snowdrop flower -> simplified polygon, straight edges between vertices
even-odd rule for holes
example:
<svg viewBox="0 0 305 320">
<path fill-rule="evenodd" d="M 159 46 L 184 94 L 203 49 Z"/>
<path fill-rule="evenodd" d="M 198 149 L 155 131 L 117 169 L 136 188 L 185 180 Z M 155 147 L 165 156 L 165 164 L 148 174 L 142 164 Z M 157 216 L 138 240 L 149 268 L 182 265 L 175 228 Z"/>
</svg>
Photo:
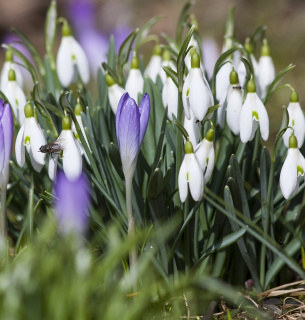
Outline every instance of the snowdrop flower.
<svg viewBox="0 0 305 320">
<path fill-rule="evenodd" d="M 162 100 L 164 107 L 168 107 L 168 119 L 173 120 L 173 114 L 175 118 L 177 118 L 178 104 L 178 89 L 171 77 L 167 77 L 164 84 L 162 91 Z"/>
<path fill-rule="evenodd" d="M 122 163 L 124 175 L 126 180 L 132 180 L 136 165 L 138 153 L 140 149 L 147 128 L 150 112 L 150 102 L 149 95 L 145 93 L 139 107 L 137 105 L 134 99 L 130 98 L 128 93 L 124 93 L 119 102 L 116 117 L 116 132 Z"/>
<path fill-rule="evenodd" d="M 227 98 L 227 102 L 226 115 L 227 123 L 230 129 L 235 135 L 239 135 L 240 131 L 240 117 L 242 105 L 242 91 L 241 87 L 239 83 L 239 78 L 237 72 L 233 69 L 230 74 L 230 85 L 228 91 Z"/>
<path fill-rule="evenodd" d="M 305 164 L 305 160 L 298 148 L 298 142 L 296 137 L 292 133 L 289 140 L 289 147 L 286 158 L 281 171 L 280 176 L 280 187 L 283 195 L 285 199 L 292 197 L 297 191 L 299 187 L 299 183 L 298 176 L 304 176 Z"/>
<path fill-rule="evenodd" d="M 272 58 L 271 58 L 269 50 L 269 47 L 266 39 L 264 39 L 263 44 L 261 50 L 261 56 L 258 63 L 258 82 L 260 91 L 260 95 L 262 98 L 265 97 L 266 93 L 268 87 L 275 78 L 275 69 Z"/>
<path fill-rule="evenodd" d="M 240 137 L 242 142 L 246 143 L 254 138 L 255 132 L 259 124 L 260 130 L 263 140 L 267 140 L 269 136 L 269 120 L 267 112 L 265 107 L 256 92 L 256 87 L 254 82 L 252 79 L 248 81 L 247 86 L 248 92 L 245 100 L 243 105 L 241 109 L 240 120 Z"/>
<path fill-rule="evenodd" d="M 91 153 L 91 150 L 86 136 L 82 120 L 81 114 L 82 110 L 83 112 L 82 107 L 80 103 L 78 98 L 77 100 L 77 103 L 75 107 L 75 115 L 78 123 L 80 127 L 82 133 L 85 139 L 87 145 Z M 86 158 L 88 157 L 87 156 L 81 143 L 75 125 L 73 121 L 72 123 L 72 130 L 74 134 L 75 137 L 79 143 L 80 149 L 82 154 L 85 154 Z M 89 163 L 89 161 L 87 158 L 88 161 Z"/>
<path fill-rule="evenodd" d="M 216 98 L 219 102 L 223 100 L 227 93 L 228 88 L 230 84 L 229 80 L 229 76 L 232 69 L 231 65 L 232 64 L 228 62 L 224 64 L 223 64 L 219 70 L 216 76 Z"/>
<path fill-rule="evenodd" d="M 15 64 L 13 60 L 13 55 L 11 51 L 10 50 L 6 50 L 5 55 L 5 61 L 2 68 L 1 73 L 1 81 L 0 86 L 1 90 L 5 90 L 7 86 L 8 82 L 9 74 L 9 70 L 11 69 L 15 71 L 16 79 L 17 82 L 20 88 L 24 87 L 23 86 L 23 78 L 20 70 L 18 66 L 18 65 Z"/>
<path fill-rule="evenodd" d="M 191 68 L 191 58 L 193 53 L 195 52 L 199 52 L 199 48 L 198 43 L 195 39 L 193 35 L 192 36 L 189 43 L 188 48 L 192 47 L 188 52 L 185 57 L 184 61 L 187 68 L 189 71 Z"/>
<path fill-rule="evenodd" d="M 293 91 L 290 96 L 290 102 L 287 109 L 289 116 L 289 123 L 288 125 L 293 128 L 293 133 L 297 139 L 298 143 L 298 149 L 299 147 L 300 149 L 304 142 L 305 134 L 305 120 L 304 115 L 299 102 L 299 98 L 297 92 Z M 287 129 L 283 135 L 283 140 L 286 147 L 288 147 L 288 145 L 290 134 L 290 130 Z"/>
<path fill-rule="evenodd" d="M 60 154 L 56 153 L 52 155 L 52 159 L 49 160 L 49 176 L 51 180 L 55 180 L 58 158 L 59 154 L 61 156 L 63 164 L 63 169 L 67 177 L 70 181 L 74 181 L 78 179 L 81 174 L 82 170 L 82 158 L 80 150 L 72 132 L 69 118 L 65 116 L 62 120 L 62 127 L 63 129 L 60 135 L 56 141 L 56 144 L 60 145 L 61 150 Z"/>
<path fill-rule="evenodd" d="M 30 103 L 27 103 L 24 108 L 25 118 L 24 122 L 21 127 L 19 131 L 16 139 L 15 148 L 16 159 L 19 166 L 22 167 L 25 162 L 25 147 L 29 154 L 32 165 L 34 169 L 38 172 L 40 172 L 45 163 L 45 158 L 46 154 L 39 151 L 40 147 L 46 144 L 46 140 L 42 131 L 34 116 L 33 109 Z"/>
<path fill-rule="evenodd" d="M 88 210 L 89 200 L 89 186 L 88 181 L 84 174 L 81 174 L 76 180 L 72 181 L 67 178 L 63 171 L 60 171 L 55 182 L 54 188 L 56 199 L 56 215 L 60 232 L 64 234 L 71 234 L 84 235 L 87 230 L 89 221 L 88 217 L 86 214 Z"/>
<path fill-rule="evenodd" d="M 7 184 L 9 179 L 9 164 L 13 142 L 14 135 L 13 132 L 14 128 L 12 111 L 8 103 L 4 103 L 0 98 L 0 187 L 2 190 L 6 189 Z"/>
<path fill-rule="evenodd" d="M 162 57 L 162 60 L 160 72 L 160 76 L 163 84 L 165 84 L 167 78 L 167 74 L 166 73 L 163 69 L 163 67 L 169 67 L 174 71 L 176 71 L 177 70 L 175 65 L 173 61 L 171 59 L 171 55 L 169 51 L 168 50 L 164 50 Z"/>
<path fill-rule="evenodd" d="M 207 184 L 210 179 L 211 178 L 215 162 L 215 153 L 213 143 L 215 132 L 213 125 L 212 128 L 208 130 L 208 131 L 204 139 L 199 143 L 195 149 L 195 154 L 201 167 L 203 171 L 204 177 L 204 183 Z"/>
<path fill-rule="evenodd" d="M 125 92 L 125 90 L 116 83 L 110 74 L 106 74 L 105 78 L 107 86 L 108 86 L 108 96 L 110 105 L 114 114 L 116 114 L 117 108 L 120 100 L 122 96 Z"/>
<path fill-rule="evenodd" d="M 213 106 L 213 97 L 209 86 L 200 68 L 200 59 L 198 54 L 194 53 L 191 58 L 191 68 L 185 80 L 183 87 L 182 96 L 183 104 L 185 115 L 188 119 L 191 119 L 191 110 L 197 120 L 202 121 L 205 116 L 207 112 L 209 107 Z"/>
<path fill-rule="evenodd" d="M 89 64 L 86 56 L 82 48 L 72 35 L 72 33 L 69 25 L 65 20 L 62 29 L 62 39 L 59 48 L 57 56 L 57 69 L 58 77 L 61 83 L 64 87 L 68 87 L 72 83 L 76 82 L 79 75 L 84 84 L 87 84 L 89 82 L 90 74 Z"/>
<path fill-rule="evenodd" d="M 25 117 L 23 110 L 26 103 L 26 99 L 25 95 L 23 91 L 18 84 L 16 80 L 16 74 L 14 70 L 10 69 L 8 79 L 9 80 L 7 84 L 5 91 L 4 89 L 3 91 L 7 98 L 11 106 L 14 113 L 20 124 L 23 124 Z"/>
<path fill-rule="evenodd" d="M 188 134 L 189 137 L 189 141 L 193 144 L 192 145 L 196 147 L 199 141 L 200 137 L 200 128 L 201 126 L 200 122 L 197 122 L 195 117 L 191 114 L 191 119 L 187 119 L 187 118 L 188 117 L 184 116 L 184 127 L 186 130 Z"/>
<path fill-rule="evenodd" d="M 160 46 L 158 45 L 156 45 L 154 49 L 153 54 L 144 72 L 144 76 L 148 76 L 153 80 L 151 81 L 156 82 L 157 76 L 160 75 L 162 59 L 161 56 L 161 52 L 162 50 Z"/>
<path fill-rule="evenodd" d="M 192 198 L 196 201 L 200 201 L 203 195 L 204 181 L 202 169 L 195 154 L 194 155 L 192 143 L 188 139 L 185 144 L 185 156 L 182 163 L 179 172 L 178 179 L 179 193 L 180 199 L 183 203 L 186 199 L 188 194 L 188 185 L 189 187 Z"/>
<path fill-rule="evenodd" d="M 137 57 L 133 57 L 131 63 L 131 67 L 126 81 L 125 90 L 130 94 L 128 95 L 136 101 L 138 101 L 138 94 L 143 92 L 144 81 L 143 77 L 139 68 L 139 61 Z"/>
</svg>

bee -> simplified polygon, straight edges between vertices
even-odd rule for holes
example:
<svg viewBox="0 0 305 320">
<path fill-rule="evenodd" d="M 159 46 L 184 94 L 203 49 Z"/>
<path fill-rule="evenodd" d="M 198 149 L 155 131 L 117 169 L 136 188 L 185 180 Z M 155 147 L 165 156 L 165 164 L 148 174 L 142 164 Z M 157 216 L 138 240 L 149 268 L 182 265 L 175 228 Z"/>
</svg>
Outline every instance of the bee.
<svg viewBox="0 0 305 320">
<path fill-rule="evenodd" d="M 39 152 L 46 153 L 50 153 L 51 156 L 54 161 L 53 154 L 59 154 L 63 151 L 63 147 L 62 146 L 58 141 L 58 139 L 47 144 L 42 146 L 39 148 Z"/>
</svg>

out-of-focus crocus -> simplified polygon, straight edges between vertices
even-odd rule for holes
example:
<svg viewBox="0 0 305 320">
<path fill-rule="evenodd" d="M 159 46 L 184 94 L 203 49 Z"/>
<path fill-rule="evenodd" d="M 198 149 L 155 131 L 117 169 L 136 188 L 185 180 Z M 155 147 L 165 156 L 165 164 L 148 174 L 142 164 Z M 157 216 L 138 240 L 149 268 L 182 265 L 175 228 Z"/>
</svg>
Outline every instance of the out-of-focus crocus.
<svg viewBox="0 0 305 320">
<path fill-rule="evenodd" d="M 196 201 L 200 201 L 203 195 L 204 181 L 202 169 L 200 165 L 196 156 L 193 151 L 193 147 L 191 142 L 187 140 L 185 144 L 185 156 L 180 168 L 178 178 L 179 193 L 181 202 L 183 202 L 186 200 L 188 193 L 188 185 L 190 190 L 192 198 Z"/>
<path fill-rule="evenodd" d="M 38 151 L 42 145 L 46 145 L 46 140 L 42 131 L 34 116 L 33 109 L 30 103 L 27 103 L 24 108 L 25 118 L 24 122 L 21 127 L 17 136 L 15 146 L 15 151 L 17 163 L 22 167 L 25 161 L 25 146 L 29 154 L 31 162 L 34 169 L 39 173 L 45 163 L 45 158 L 46 154 Z"/>
<path fill-rule="evenodd" d="M 81 174 L 76 180 L 72 181 L 66 177 L 63 171 L 60 171 L 57 176 L 54 187 L 56 199 L 56 219 L 57 217 L 59 231 L 64 234 L 74 234 L 78 235 L 80 234 L 84 235 L 88 228 L 88 224 L 89 220 L 87 215 L 89 203 L 89 186 L 88 181 L 84 174 Z"/>
<path fill-rule="evenodd" d="M 281 170 L 280 177 L 280 187 L 283 195 L 285 199 L 287 199 L 294 195 L 298 191 L 299 185 L 299 176 L 304 176 L 305 168 L 305 160 L 298 148 L 298 142 L 296 137 L 291 133 L 289 140 L 289 147 L 286 159 Z"/>
<path fill-rule="evenodd" d="M 213 127 L 213 125 L 212 128 L 208 130 L 208 131 L 204 139 L 199 143 L 195 149 L 195 154 L 201 167 L 203 171 L 204 177 L 204 183 L 207 184 L 210 179 L 211 178 L 215 162 L 215 154 L 213 142 L 215 131 Z"/>
<path fill-rule="evenodd" d="M 256 87 L 254 82 L 251 78 L 247 84 L 247 88 L 248 92 L 245 100 L 243 105 L 241 109 L 240 120 L 240 137 L 242 142 L 245 143 L 252 140 L 259 125 L 262 138 L 266 141 L 269 136 L 269 120 L 267 112 L 265 107 L 256 92 Z"/>
<path fill-rule="evenodd" d="M 233 69 L 230 74 L 230 85 L 228 90 L 227 99 L 227 104 L 226 115 L 227 123 L 230 129 L 235 135 L 239 135 L 240 131 L 240 116 L 242 105 L 242 91 L 241 87 L 239 83 L 239 78 L 237 72 Z"/>
<path fill-rule="evenodd" d="M 0 183 L 1 189 L 6 188 L 7 183 L 9 178 L 9 162 L 10 160 L 13 141 L 13 131 L 14 127 L 12 114 L 11 109 L 8 103 L 4 103 L 0 98 Z"/>
<path fill-rule="evenodd" d="M 108 96 L 110 105 L 114 114 L 116 114 L 118 105 L 120 100 L 122 96 L 125 92 L 125 90 L 116 83 L 110 74 L 106 74 L 105 78 L 107 86 L 108 86 Z"/>
<path fill-rule="evenodd" d="M 8 82 L 5 90 L 3 90 L 3 91 L 7 98 L 9 102 L 16 117 L 21 125 L 23 124 L 25 117 L 24 112 L 24 108 L 26 103 L 26 99 L 25 95 L 23 91 L 18 84 L 16 80 L 16 74 L 14 70 L 10 69 L 8 77 Z"/>
<path fill-rule="evenodd" d="M 148 123 L 150 111 L 150 101 L 149 96 L 146 92 L 138 108 L 137 103 L 130 97 L 128 93 L 124 93 L 119 102 L 119 103 L 116 115 L 116 133 L 119 146 L 123 169 L 126 180 L 132 178 L 135 170 L 138 153 L 146 131 Z"/>
<path fill-rule="evenodd" d="M 213 75 L 214 67 L 218 58 L 220 55 L 219 49 L 217 45 L 217 43 L 214 38 L 207 37 L 202 40 L 202 50 L 204 67 L 207 73 L 208 79 L 211 79 Z"/>
<path fill-rule="evenodd" d="M 197 120 L 202 121 L 205 116 L 207 112 L 209 107 L 213 106 L 213 97 L 209 86 L 200 68 L 200 59 L 198 54 L 194 53 L 191 58 L 191 68 L 183 86 L 182 97 L 185 114 L 188 119 L 191 119 L 191 115 L 190 110 L 193 114 Z"/>
<path fill-rule="evenodd" d="M 157 76 L 160 75 L 162 59 L 161 56 L 162 48 L 158 45 L 157 44 L 154 48 L 153 54 L 144 72 L 144 76 L 148 76 L 153 80 L 151 81 L 156 82 Z"/>
<path fill-rule="evenodd" d="M 0 88 L 1 90 L 5 90 L 7 86 L 8 82 L 9 74 L 9 70 L 11 69 L 15 71 L 16 79 L 17 82 L 20 88 L 24 87 L 23 86 L 23 78 L 21 72 L 19 68 L 16 64 L 13 59 L 13 55 L 11 51 L 10 50 L 6 50 L 5 55 L 5 59 L 1 72 L 1 79 Z"/>
<path fill-rule="evenodd" d="M 61 152 L 60 153 L 53 153 L 51 159 L 49 159 L 49 176 L 51 180 L 54 180 L 56 173 L 58 158 L 59 155 L 62 157 L 63 169 L 67 177 L 70 181 L 74 181 L 78 179 L 81 174 L 82 170 L 82 159 L 81 152 L 72 132 L 69 118 L 65 116 L 62 120 L 62 131 L 60 135 L 56 141 L 56 144 L 60 146 Z"/>
<path fill-rule="evenodd" d="M 273 61 L 271 55 L 270 57 L 270 52 L 268 44 L 266 39 L 264 39 L 263 44 L 261 48 L 261 56 L 258 63 L 258 81 L 260 92 L 260 97 L 263 98 L 265 97 L 266 93 L 268 87 L 274 79 L 275 77 L 275 69 Z"/>
<path fill-rule="evenodd" d="M 59 79 L 61 83 L 64 87 L 68 87 L 72 83 L 76 82 L 78 77 L 79 76 L 84 84 L 88 84 L 90 76 L 89 64 L 86 56 L 82 48 L 72 35 L 72 33 L 69 24 L 64 20 L 62 30 L 62 39 L 59 48 L 57 56 L 57 72 Z"/>
<path fill-rule="evenodd" d="M 143 92 L 144 79 L 139 68 L 139 62 L 137 57 L 133 57 L 131 63 L 131 68 L 128 75 L 125 88 L 128 93 L 129 93 L 130 97 L 134 99 L 136 101 L 138 101 L 138 94 Z"/>
<path fill-rule="evenodd" d="M 287 109 L 289 116 L 289 123 L 288 125 L 293 128 L 293 133 L 294 135 L 297 139 L 298 145 L 298 149 L 299 147 L 300 149 L 304 142 L 305 134 L 305 120 L 304 115 L 301 108 L 298 95 L 296 91 L 293 91 L 290 96 L 290 102 Z M 283 135 L 283 140 L 286 147 L 288 147 L 290 134 L 291 132 L 288 128 Z"/>
</svg>

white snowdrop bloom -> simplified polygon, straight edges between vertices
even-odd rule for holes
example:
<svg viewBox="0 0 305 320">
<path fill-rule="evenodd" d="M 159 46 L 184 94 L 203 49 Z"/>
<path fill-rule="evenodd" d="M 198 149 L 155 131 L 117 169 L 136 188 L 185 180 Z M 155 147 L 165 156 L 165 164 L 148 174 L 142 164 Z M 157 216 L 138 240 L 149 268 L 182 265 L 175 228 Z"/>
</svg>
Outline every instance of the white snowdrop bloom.
<svg viewBox="0 0 305 320">
<path fill-rule="evenodd" d="M 192 47 L 194 47 L 190 49 L 186 55 L 184 61 L 187 68 L 189 71 L 191 68 L 191 57 L 194 52 L 199 52 L 199 48 L 198 43 L 195 39 L 193 35 L 192 36 L 189 42 L 188 48 Z"/>
<path fill-rule="evenodd" d="M 134 99 L 136 101 L 138 101 L 138 94 L 144 93 L 143 92 L 144 80 L 141 72 L 139 68 L 139 62 L 137 58 L 133 56 L 131 63 L 131 68 L 128 75 L 126 82 L 125 88 L 126 92 L 128 92 L 130 97 Z"/>
<path fill-rule="evenodd" d="M 161 54 L 161 47 L 158 45 L 156 45 L 154 49 L 153 54 L 144 72 L 144 76 L 148 76 L 153 80 L 151 81 L 156 82 L 157 76 L 160 75 L 162 61 Z"/>
<path fill-rule="evenodd" d="M 191 112 L 191 119 L 187 119 L 186 115 L 184 118 L 184 127 L 188 133 L 190 142 L 192 143 L 192 145 L 196 147 L 200 139 L 200 129 L 201 125 L 200 122 L 197 122 L 195 117 L 194 117 Z"/>
<path fill-rule="evenodd" d="M 305 134 L 305 120 L 304 115 L 299 102 L 299 98 L 297 92 L 293 91 L 291 94 L 290 98 L 290 102 L 287 109 L 289 116 L 289 121 L 288 125 L 293 128 L 293 133 L 296 138 L 297 138 L 298 144 L 298 149 L 299 147 L 300 149 L 304 142 Z M 288 128 L 283 135 L 283 140 L 286 147 L 288 147 L 289 139 L 291 133 L 291 129 Z"/>
<path fill-rule="evenodd" d="M 23 88 L 23 78 L 20 70 L 18 66 L 13 60 L 13 55 L 10 50 L 6 50 L 5 55 L 5 61 L 2 68 L 1 73 L 1 78 L 0 89 L 3 90 L 7 87 L 9 74 L 9 70 L 11 69 L 15 71 L 16 76 L 16 80 L 20 88 Z"/>
<path fill-rule="evenodd" d="M 126 91 L 116 83 L 115 82 L 111 75 L 107 74 L 106 73 L 106 78 L 105 76 L 107 87 L 108 85 L 108 96 L 110 105 L 114 114 L 116 114 L 116 111 L 120 100 L 122 96 Z"/>
<path fill-rule="evenodd" d="M 285 161 L 281 170 L 280 177 L 280 187 L 283 195 L 285 199 L 292 197 L 297 191 L 299 187 L 299 181 L 298 176 L 304 176 L 305 164 L 305 160 L 298 148 L 298 143 L 296 137 L 292 134 L 289 139 L 289 147 Z"/>
<path fill-rule="evenodd" d="M 275 78 L 275 69 L 273 61 L 269 53 L 269 47 L 265 38 L 264 41 L 263 45 L 261 49 L 261 56 L 258 63 L 258 82 L 260 91 L 260 95 L 263 99 L 265 97 L 266 93 L 268 87 Z"/>
<path fill-rule="evenodd" d="M 198 54 L 194 53 L 192 56 L 192 65 L 190 70 L 185 80 L 183 87 L 182 96 L 183 104 L 185 115 L 188 119 L 191 119 L 191 111 L 197 120 L 202 121 L 206 114 L 208 110 L 213 104 L 213 97 L 209 86 L 207 81 L 204 76 L 200 67 L 200 59 Z"/>
<path fill-rule="evenodd" d="M 242 91 L 241 87 L 239 83 L 239 77 L 236 71 L 232 70 L 230 74 L 230 85 L 228 91 L 227 98 L 227 102 L 226 115 L 227 123 L 230 129 L 235 135 L 239 135 L 240 131 L 240 117 L 242 105 Z"/>
<path fill-rule="evenodd" d="M 89 82 L 90 76 L 90 72 L 89 63 L 84 51 L 82 48 L 72 35 L 71 30 L 67 22 L 64 22 L 62 29 L 62 37 L 57 56 L 57 72 L 60 82 L 64 87 L 68 87 L 72 83 L 77 82 L 78 75 L 85 85 Z"/>
<path fill-rule="evenodd" d="M 168 107 L 168 118 L 173 121 L 172 113 L 177 119 L 178 103 L 178 88 L 170 77 L 167 77 L 162 90 L 162 100 L 164 107 Z"/>
<path fill-rule="evenodd" d="M 162 60 L 160 72 L 160 76 L 163 84 L 165 84 L 167 76 L 166 72 L 163 69 L 163 67 L 169 67 L 174 71 L 176 72 L 177 71 L 176 67 L 174 63 L 171 59 L 171 55 L 169 51 L 168 50 L 164 50 L 162 57 Z"/>
<path fill-rule="evenodd" d="M 16 75 L 14 70 L 10 69 L 8 79 L 9 80 L 7 84 L 5 91 L 4 89 L 3 91 L 7 98 L 11 106 L 15 116 L 21 125 L 23 124 L 25 117 L 24 112 L 24 108 L 26 104 L 26 98 L 24 93 L 20 86 L 18 84 L 16 80 Z"/>
<path fill-rule="evenodd" d="M 224 128 L 226 115 L 227 99 L 227 96 L 228 92 L 227 90 L 223 95 L 221 100 L 219 102 L 220 107 L 217 110 L 217 121 L 220 127 L 223 128 Z"/>
<path fill-rule="evenodd" d="M 63 129 L 61 133 L 56 142 L 61 148 L 62 152 L 60 154 L 63 164 L 63 169 L 66 176 L 70 181 L 74 181 L 78 179 L 82 172 L 82 159 L 81 152 L 75 139 L 70 125 L 70 121 L 68 117 L 64 117 L 62 121 L 62 125 Z M 49 176 L 51 180 L 54 180 L 56 173 L 58 157 L 59 154 L 53 154 L 52 158 L 49 161 Z"/>
<path fill-rule="evenodd" d="M 266 141 L 269 136 L 269 120 L 267 112 L 265 107 L 260 99 L 256 93 L 256 87 L 254 81 L 250 80 L 247 85 L 248 91 L 246 98 L 243 105 L 241 109 L 240 120 L 240 137 L 242 142 L 245 143 L 252 140 L 259 125 L 262 138 Z"/>
<path fill-rule="evenodd" d="M 215 162 L 215 154 L 213 142 L 214 137 L 215 133 L 214 128 L 210 128 L 212 129 L 209 129 L 204 139 L 199 143 L 195 149 L 195 154 L 201 167 L 203 171 L 204 177 L 204 183 L 207 184 L 210 179 L 211 178 Z"/>
<path fill-rule="evenodd" d="M 188 185 L 189 187 L 192 198 L 196 201 L 200 201 L 203 195 L 204 181 L 202 169 L 198 161 L 196 156 L 193 152 L 193 147 L 190 141 L 186 141 L 185 146 L 185 156 L 181 165 L 179 172 L 178 179 L 179 193 L 181 201 L 183 202 L 186 200 L 188 193 Z"/>
<path fill-rule="evenodd" d="M 222 66 L 219 70 L 216 76 L 216 99 L 220 102 L 226 94 L 229 86 L 230 85 L 229 78 L 230 73 L 232 69 L 231 63 L 228 62 L 228 63 L 223 64 Z"/>
<path fill-rule="evenodd" d="M 19 166 L 23 166 L 25 162 L 25 147 L 29 154 L 32 165 L 34 169 L 38 172 L 40 172 L 45 163 L 45 158 L 46 154 L 39 151 L 40 147 L 46 144 L 46 140 L 44 136 L 43 132 L 34 116 L 33 110 L 31 104 L 27 103 L 24 108 L 25 118 L 24 122 L 21 127 L 19 131 L 16 139 L 15 148 L 16 159 Z"/>
</svg>

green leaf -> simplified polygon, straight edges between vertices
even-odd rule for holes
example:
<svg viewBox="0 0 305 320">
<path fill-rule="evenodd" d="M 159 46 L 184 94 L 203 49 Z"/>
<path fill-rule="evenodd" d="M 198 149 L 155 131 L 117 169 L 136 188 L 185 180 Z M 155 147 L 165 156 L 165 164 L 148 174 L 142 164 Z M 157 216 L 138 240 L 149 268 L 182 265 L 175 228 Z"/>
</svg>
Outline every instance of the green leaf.
<svg viewBox="0 0 305 320">
<path fill-rule="evenodd" d="M 34 222 L 34 211 L 33 207 L 34 189 L 34 185 L 33 174 L 31 174 L 31 178 L 29 192 L 28 204 L 27 213 L 27 218 L 28 232 L 29 238 L 32 238 L 33 234 Z"/>
<path fill-rule="evenodd" d="M 159 169 L 161 168 L 156 168 L 152 174 L 149 182 L 147 196 L 149 198 L 153 198 L 151 199 L 157 198 L 157 197 L 163 190 L 163 175 L 161 170 Z"/>
<path fill-rule="evenodd" d="M 128 60 L 132 45 L 136 36 L 139 31 L 139 29 L 136 29 L 127 37 L 121 46 L 119 50 L 118 57 L 118 73 L 119 83 L 122 87 L 123 85 L 123 67 L 124 65 Z"/>
<path fill-rule="evenodd" d="M 122 165 L 119 148 L 111 142 L 108 150 L 109 157 L 115 169 L 121 178 L 122 179 L 124 179 L 124 174 L 122 169 Z"/>
<path fill-rule="evenodd" d="M 185 23 L 186 20 L 188 16 L 188 12 L 190 7 L 192 4 L 191 0 L 190 2 L 189 0 L 184 6 L 179 17 L 176 30 L 176 43 L 180 46 L 182 42 L 182 38 L 183 30 Z"/>
<path fill-rule="evenodd" d="M 109 45 L 107 57 L 107 62 L 110 69 L 115 70 L 116 54 L 115 46 L 114 37 L 115 36 L 111 35 L 109 41 Z"/>
<path fill-rule="evenodd" d="M 56 1 L 52 0 L 48 9 L 46 18 L 45 27 L 45 44 L 46 52 L 48 53 L 52 52 L 52 51 L 54 44 L 56 35 L 57 23 L 57 14 Z"/>
<path fill-rule="evenodd" d="M 114 79 L 115 83 L 119 83 L 119 79 L 116 73 L 115 73 L 114 69 L 113 69 L 105 62 L 103 62 L 102 65 L 105 71 L 109 73 L 112 77 Z M 104 75 L 103 75 L 104 77 L 106 76 Z"/>
<path fill-rule="evenodd" d="M 171 78 L 177 87 L 178 89 L 178 77 L 177 72 L 176 72 L 169 67 L 168 66 L 164 66 L 163 69 L 167 75 L 168 76 Z"/>
</svg>

